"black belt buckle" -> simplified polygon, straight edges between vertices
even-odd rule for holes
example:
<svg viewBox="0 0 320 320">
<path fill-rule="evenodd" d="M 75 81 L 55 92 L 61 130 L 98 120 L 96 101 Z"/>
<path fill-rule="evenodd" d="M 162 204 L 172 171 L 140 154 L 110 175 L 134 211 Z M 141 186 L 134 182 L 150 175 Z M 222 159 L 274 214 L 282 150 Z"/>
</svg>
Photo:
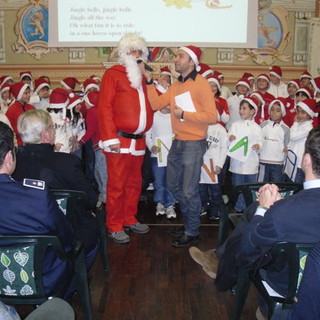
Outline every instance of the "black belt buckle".
<svg viewBox="0 0 320 320">
<path fill-rule="evenodd" d="M 144 135 L 142 134 L 133 134 L 125 132 L 121 130 L 120 130 L 116 133 L 120 136 L 125 138 L 137 140 L 142 139 Z"/>
</svg>

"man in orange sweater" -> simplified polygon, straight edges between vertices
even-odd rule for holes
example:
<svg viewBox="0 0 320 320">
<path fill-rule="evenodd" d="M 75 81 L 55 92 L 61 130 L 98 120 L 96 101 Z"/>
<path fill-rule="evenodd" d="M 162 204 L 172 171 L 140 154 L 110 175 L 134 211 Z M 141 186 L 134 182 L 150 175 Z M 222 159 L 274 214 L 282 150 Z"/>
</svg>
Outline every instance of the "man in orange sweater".
<svg viewBox="0 0 320 320">
<path fill-rule="evenodd" d="M 197 73 L 197 69 L 202 51 L 198 48 L 194 46 L 179 47 L 175 59 L 175 70 L 181 74 L 177 82 L 171 85 L 168 91 L 160 96 L 158 96 L 149 71 L 145 70 L 144 64 L 140 64 L 140 67 L 147 80 L 148 97 L 154 110 L 158 110 L 170 105 L 171 113 L 172 126 L 175 137 L 168 156 L 167 173 L 168 187 L 178 201 L 184 220 L 184 226 L 176 230 L 172 234 L 177 237 L 171 244 L 175 247 L 186 247 L 198 241 L 200 221 L 201 202 L 199 192 L 199 185 L 200 175 L 203 158 L 207 145 L 206 138 L 208 126 L 210 124 L 216 123 L 217 119 L 215 102 L 212 96 L 211 86 L 207 80 Z"/>
</svg>

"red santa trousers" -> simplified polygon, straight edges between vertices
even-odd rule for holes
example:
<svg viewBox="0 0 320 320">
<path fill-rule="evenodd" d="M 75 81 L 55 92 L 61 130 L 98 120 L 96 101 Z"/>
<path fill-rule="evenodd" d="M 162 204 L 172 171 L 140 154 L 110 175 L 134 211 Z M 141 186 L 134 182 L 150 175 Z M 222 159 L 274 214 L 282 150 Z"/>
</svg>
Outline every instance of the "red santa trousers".
<svg viewBox="0 0 320 320">
<path fill-rule="evenodd" d="M 107 215 L 106 224 L 109 232 L 113 232 L 122 231 L 124 226 L 128 226 L 137 223 L 135 216 L 137 213 L 139 200 L 141 191 L 142 181 L 141 167 L 143 162 L 144 156 L 134 156 L 130 154 L 122 154 L 106 152 L 108 176 L 107 191 L 107 205 L 106 203 Z"/>
</svg>

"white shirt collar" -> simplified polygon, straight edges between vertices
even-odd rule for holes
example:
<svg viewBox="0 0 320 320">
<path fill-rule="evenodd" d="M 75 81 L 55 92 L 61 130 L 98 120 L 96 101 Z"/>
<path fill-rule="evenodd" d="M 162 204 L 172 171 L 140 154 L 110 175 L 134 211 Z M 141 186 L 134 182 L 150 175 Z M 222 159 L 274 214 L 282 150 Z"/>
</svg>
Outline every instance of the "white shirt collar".
<svg viewBox="0 0 320 320">
<path fill-rule="evenodd" d="M 313 180 L 305 181 L 303 184 L 303 188 L 306 189 L 316 188 L 320 188 L 320 179 L 317 179 Z"/>
</svg>

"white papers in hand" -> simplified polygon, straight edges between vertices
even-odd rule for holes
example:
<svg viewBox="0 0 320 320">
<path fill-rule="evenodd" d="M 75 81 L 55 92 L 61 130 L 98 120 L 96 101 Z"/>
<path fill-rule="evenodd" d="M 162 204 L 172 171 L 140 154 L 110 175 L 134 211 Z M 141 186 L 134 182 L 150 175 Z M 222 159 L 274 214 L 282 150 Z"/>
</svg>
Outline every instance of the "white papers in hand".
<svg viewBox="0 0 320 320">
<path fill-rule="evenodd" d="M 177 106 L 183 109 L 183 111 L 192 112 L 196 112 L 196 110 L 192 100 L 191 95 L 189 91 L 185 92 L 185 93 L 175 96 L 175 102 Z"/>
</svg>

